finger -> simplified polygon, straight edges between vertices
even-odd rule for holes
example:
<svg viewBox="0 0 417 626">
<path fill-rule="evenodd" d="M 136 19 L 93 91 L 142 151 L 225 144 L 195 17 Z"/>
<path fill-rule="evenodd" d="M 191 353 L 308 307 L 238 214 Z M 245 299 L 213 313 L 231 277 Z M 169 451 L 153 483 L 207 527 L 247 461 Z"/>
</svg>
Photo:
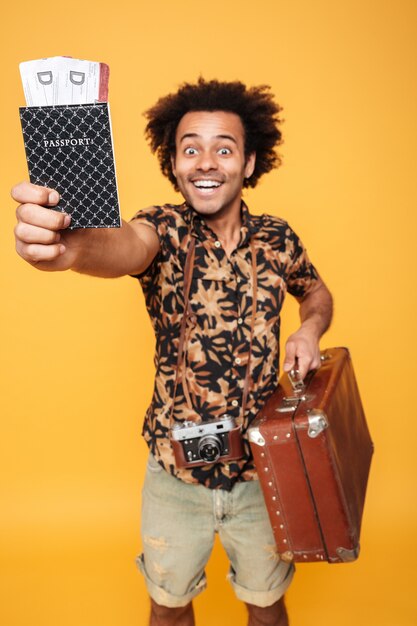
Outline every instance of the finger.
<svg viewBox="0 0 417 626">
<path fill-rule="evenodd" d="M 16 247 L 17 252 L 23 259 L 32 264 L 44 261 L 53 261 L 63 254 L 66 250 L 65 246 L 59 243 L 52 245 L 32 244 L 28 244 L 17 242 Z"/>
<path fill-rule="evenodd" d="M 24 243 L 54 244 L 59 242 L 61 238 L 61 233 L 28 224 L 24 222 L 18 222 L 15 228 L 15 235 L 17 239 Z"/>
<path fill-rule="evenodd" d="M 289 341 L 286 345 L 286 351 L 283 366 L 284 371 L 289 371 L 295 367 L 296 363 L 296 347 L 295 343 Z"/>
<path fill-rule="evenodd" d="M 71 219 L 69 215 L 58 211 L 54 211 L 38 205 L 28 203 L 18 206 L 16 212 L 16 216 L 19 222 L 23 222 L 35 226 L 55 231 L 67 228 L 70 223 Z"/>
<path fill-rule="evenodd" d="M 304 353 L 298 355 L 298 368 L 300 372 L 300 376 L 305 377 L 310 370 L 318 369 L 321 365 L 320 352 L 318 347 L 313 353 L 304 352 Z"/>
<path fill-rule="evenodd" d="M 310 369 L 317 369 L 321 367 L 321 358 L 319 349 L 318 349 L 315 354 L 313 359 L 312 360 L 311 364 Z"/>
<path fill-rule="evenodd" d="M 53 206 L 57 204 L 60 197 L 57 191 L 47 187 L 37 185 L 24 181 L 14 186 L 11 191 L 12 198 L 16 201 L 22 203 L 30 203 L 47 206 Z"/>
<path fill-rule="evenodd" d="M 303 356 L 298 356 L 298 370 L 301 378 L 304 379 L 310 369 L 313 369 L 311 356 L 305 355 L 301 355 Z"/>
</svg>

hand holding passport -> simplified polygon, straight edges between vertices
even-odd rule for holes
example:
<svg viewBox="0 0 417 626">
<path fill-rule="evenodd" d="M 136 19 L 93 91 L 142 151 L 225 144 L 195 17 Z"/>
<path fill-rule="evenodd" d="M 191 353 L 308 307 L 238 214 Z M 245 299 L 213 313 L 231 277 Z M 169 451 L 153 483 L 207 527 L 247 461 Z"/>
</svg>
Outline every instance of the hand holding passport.
<svg viewBox="0 0 417 626">
<path fill-rule="evenodd" d="M 21 63 L 20 68 L 27 106 L 19 108 L 30 179 L 32 183 L 58 190 L 61 199 L 54 209 L 71 215 L 70 229 L 85 228 L 113 228 L 121 225 L 113 149 L 112 133 L 109 106 L 107 102 L 109 69 L 106 64 L 63 57 L 52 58 Z"/>
</svg>

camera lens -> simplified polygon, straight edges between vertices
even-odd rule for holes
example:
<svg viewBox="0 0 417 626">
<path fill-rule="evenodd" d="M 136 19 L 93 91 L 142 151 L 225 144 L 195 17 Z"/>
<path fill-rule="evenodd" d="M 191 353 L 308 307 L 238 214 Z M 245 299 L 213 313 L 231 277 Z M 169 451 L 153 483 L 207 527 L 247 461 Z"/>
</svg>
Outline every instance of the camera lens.
<svg viewBox="0 0 417 626">
<path fill-rule="evenodd" d="M 221 442 L 219 438 L 214 435 L 206 435 L 201 438 L 198 445 L 198 452 L 201 459 L 207 462 L 214 462 L 220 457 L 221 451 Z"/>
</svg>

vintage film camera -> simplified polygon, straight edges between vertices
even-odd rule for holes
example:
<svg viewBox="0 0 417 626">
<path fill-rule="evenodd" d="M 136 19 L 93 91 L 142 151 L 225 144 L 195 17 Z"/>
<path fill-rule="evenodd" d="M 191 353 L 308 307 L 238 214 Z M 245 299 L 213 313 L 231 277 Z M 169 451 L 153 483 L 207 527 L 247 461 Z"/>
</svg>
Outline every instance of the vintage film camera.
<svg viewBox="0 0 417 626">
<path fill-rule="evenodd" d="M 185 421 L 181 423 L 174 424 L 171 430 L 171 440 L 177 468 L 191 468 L 213 463 L 219 460 L 223 462 L 241 458 L 243 454 L 243 448 L 241 434 L 241 427 L 236 425 L 234 418 L 226 414 L 219 418 L 203 422 Z"/>
</svg>

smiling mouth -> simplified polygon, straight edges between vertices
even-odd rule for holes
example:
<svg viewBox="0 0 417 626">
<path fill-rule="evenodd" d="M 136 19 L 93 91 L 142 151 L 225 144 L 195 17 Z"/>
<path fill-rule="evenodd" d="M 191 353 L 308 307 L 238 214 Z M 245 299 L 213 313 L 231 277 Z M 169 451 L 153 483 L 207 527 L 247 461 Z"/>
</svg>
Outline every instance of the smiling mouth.
<svg viewBox="0 0 417 626">
<path fill-rule="evenodd" d="M 222 185 L 222 182 L 215 180 L 201 179 L 199 180 L 195 180 L 191 181 L 195 188 L 204 193 L 212 192 L 213 191 L 218 188 Z"/>
</svg>

